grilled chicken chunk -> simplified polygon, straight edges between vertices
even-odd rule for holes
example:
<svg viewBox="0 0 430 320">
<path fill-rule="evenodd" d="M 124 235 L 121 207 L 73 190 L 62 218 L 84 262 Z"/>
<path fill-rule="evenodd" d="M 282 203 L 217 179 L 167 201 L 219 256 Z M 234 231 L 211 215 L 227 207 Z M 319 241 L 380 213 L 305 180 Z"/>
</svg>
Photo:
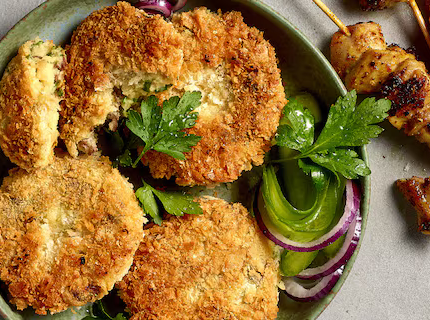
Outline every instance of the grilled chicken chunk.
<svg viewBox="0 0 430 320">
<path fill-rule="evenodd" d="M 407 135 L 416 137 L 420 142 L 427 143 L 430 147 L 430 98 L 429 94 L 430 88 L 430 77 L 423 62 L 418 61 L 414 55 L 395 45 L 387 46 L 382 34 L 381 27 L 372 21 L 368 23 L 361 23 L 348 27 L 351 33 L 350 38 L 341 32 L 334 33 L 331 44 L 331 61 L 336 71 L 344 81 L 348 90 L 355 90 L 359 93 L 366 94 L 378 92 L 381 96 L 390 99 L 392 103 L 389 119 L 390 123 L 398 129 L 402 129 Z"/>
<path fill-rule="evenodd" d="M 359 3 L 362 9 L 366 11 L 381 10 L 392 6 L 400 2 L 407 2 L 407 0 L 359 0 Z"/>
<path fill-rule="evenodd" d="M 413 177 L 409 179 L 400 179 L 396 181 L 397 186 L 404 195 L 409 202 L 413 205 L 416 210 L 418 214 L 418 230 L 425 234 L 430 235 L 430 178 Z"/>
<path fill-rule="evenodd" d="M 343 79 L 346 77 L 347 73 L 356 63 L 363 53 L 367 51 L 371 48 L 375 50 L 379 49 L 381 50 L 386 49 L 387 46 L 384 39 L 380 25 L 372 22 L 368 23 L 359 23 L 347 27 L 351 33 L 351 36 L 347 36 L 342 32 L 336 32 L 332 37 L 330 49 L 330 59 L 332 64 L 339 75 Z"/>
</svg>

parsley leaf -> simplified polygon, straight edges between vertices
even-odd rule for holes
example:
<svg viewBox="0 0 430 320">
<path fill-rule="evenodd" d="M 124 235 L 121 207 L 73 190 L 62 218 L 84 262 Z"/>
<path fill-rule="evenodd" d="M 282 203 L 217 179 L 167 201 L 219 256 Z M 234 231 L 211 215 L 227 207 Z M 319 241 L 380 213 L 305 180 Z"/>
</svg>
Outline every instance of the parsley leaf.
<svg viewBox="0 0 430 320">
<path fill-rule="evenodd" d="M 133 160 L 132 159 L 130 150 L 126 149 L 124 152 L 124 153 L 117 157 L 117 162 L 123 167 L 128 167 L 132 165 L 133 164 Z"/>
<path fill-rule="evenodd" d="M 161 202 L 165 210 L 170 214 L 177 216 L 182 216 L 185 214 L 203 214 L 202 210 L 199 204 L 194 201 L 194 197 L 190 195 L 179 192 L 163 192 L 159 190 L 154 189 L 153 192 Z"/>
<path fill-rule="evenodd" d="M 343 175 L 346 179 L 356 179 L 360 176 L 365 176 L 371 173 L 369 168 L 367 167 L 362 159 L 358 158 L 358 154 L 354 150 L 347 148 L 348 149 L 338 148 L 339 149 L 334 149 L 324 154 L 320 153 L 315 154 L 310 156 L 310 159 L 314 162 L 330 170 L 335 173 L 339 173 Z"/>
<path fill-rule="evenodd" d="M 201 93 L 197 91 L 192 92 L 185 92 L 181 98 L 175 96 L 163 102 L 163 107 L 159 107 L 157 97 L 151 96 L 141 102 L 141 113 L 131 110 L 129 111 L 126 126 L 138 137 L 146 144 L 138 158 L 133 164 L 134 168 L 145 153 L 151 149 L 165 153 L 177 159 L 185 160 L 184 152 L 191 152 L 191 147 L 196 145 L 200 141 L 201 137 L 183 132 L 182 130 L 193 127 L 199 114 L 192 111 L 200 105 Z"/>
<path fill-rule="evenodd" d="M 90 309 L 92 315 L 84 317 L 82 320 L 94 320 L 98 319 L 103 320 L 127 320 L 127 317 L 122 313 L 118 313 L 115 317 L 111 317 L 105 309 L 103 302 L 99 300 L 92 305 Z"/>
<path fill-rule="evenodd" d="M 159 200 L 167 213 L 177 216 L 182 216 L 185 214 L 202 214 L 203 212 L 199 204 L 195 202 L 193 196 L 181 192 L 167 191 L 161 191 L 154 188 L 144 181 L 143 182 L 143 187 L 139 188 L 135 193 L 143 208 L 153 219 L 156 224 L 161 225 L 162 220 L 155 197 Z"/>
<path fill-rule="evenodd" d="M 285 117 L 282 119 L 288 123 L 279 126 L 277 136 L 277 144 L 282 146 L 301 151 L 311 146 L 314 140 L 314 119 L 309 110 L 304 108 L 295 98 L 292 98 L 285 107 L 283 112 Z"/>
<path fill-rule="evenodd" d="M 356 107 L 357 96 L 355 91 L 351 91 L 344 97 L 340 97 L 333 106 L 329 110 L 328 118 L 324 127 L 316 142 L 312 146 L 301 151 L 307 155 L 338 147 L 361 146 L 369 143 L 369 138 L 375 138 L 384 130 L 380 127 L 373 124 L 383 121 L 388 116 L 387 112 L 391 106 L 391 102 L 386 99 L 381 99 L 375 102 L 375 98 L 367 98 Z"/>
<path fill-rule="evenodd" d="M 391 102 L 386 99 L 375 100 L 375 98 L 366 98 L 356 107 L 357 97 L 355 90 L 347 93 L 344 97 L 340 97 L 330 109 L 326 123 L 320 134 L 314 143 L 314 123 L 312 115 L 295 99 L 291 100 L 284 109 L 284 116 L 287 122 L 279 126 L 276 138 L 277 146 L 285 147 L 299 151 L 300 153 L 289 158 L 285 158 L 278 161 L 309 158 L 316 164 L 326 168 L 336 174 L 340 174 L 349 179 L 353 179 L 370 174 L 370 169 L 352 148 L 368 144 L 371 138 L 375 138 L 384 130 L 375 124 L 381 122 L 388 116 L 387 112 L 391 106 Z M 309 174 L 309 168 L 302 163 L 302 169 Z"/>
<path fill-rule="evenodd" d="M 154 189 L 149 185 L 145 183 L 144 182 L 144 186 L 138 189 L 135 194 L 138 199 L 140 202 L 145 212 L 148 213 L 156 224 L 161 225 L 162 219 L 159 212 L 158 205 L 154 196 L 153 191 Z"/>
</svg>

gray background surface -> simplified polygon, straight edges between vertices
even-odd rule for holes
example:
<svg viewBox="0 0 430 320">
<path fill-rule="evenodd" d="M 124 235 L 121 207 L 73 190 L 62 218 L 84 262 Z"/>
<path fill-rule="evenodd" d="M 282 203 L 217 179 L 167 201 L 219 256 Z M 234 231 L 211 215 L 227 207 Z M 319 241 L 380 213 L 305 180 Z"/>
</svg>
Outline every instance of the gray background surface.
<svg viewBox="0 0 430 320">
<path fill-rule="evenodd" d="M 319 319 L 430 319 L 430 237 L 422 235 L 416 231 L 416 216 L 410 205 L 406 203 L 394 186 L 395 179 L 417 175 L 427 177 L 430 173 L 430 160 L 428 148 L 411 138 L 406 137 L 385 122 L 382 126 L 386 129 L 379 139 L 373 140 L 368 148 L 372 173 L 372 186 L 370 210 L 366 234 L 359 254 L 351 273 L 339 293 Z M 364 13 L 359 9 L 358 0 L 325 0 L 326 4 L 347 24 L 370 20 L 381 23 L 387 43 L 396 43 L 404 47 L 415 45 L 422 60 L 430 59 L 430 50 L 426 45 L 408 5 L 401 3 L 390 9 L 380 12 Z M 295 25 L 318 47 L 327 55 L 330 37 L 338 29 L 319 9 L 311 0 L 262 0 L 288 19 Z M 44 1 L 38 0 L 0 0 L 0 38 L 4 35 L 12 26 L 34 8 Z M 427 12 L 423 0 L 418 2 L 426 16 Z"/>
</svg>

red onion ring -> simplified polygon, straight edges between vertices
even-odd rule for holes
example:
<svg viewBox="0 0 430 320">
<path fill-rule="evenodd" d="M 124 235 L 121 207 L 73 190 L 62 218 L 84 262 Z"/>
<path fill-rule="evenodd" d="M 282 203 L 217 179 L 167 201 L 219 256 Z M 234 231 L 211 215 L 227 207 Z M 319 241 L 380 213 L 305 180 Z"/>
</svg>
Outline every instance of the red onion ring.
<svg viewBox="0 0 430 320">
<path fill-rule="evenodd" d="M 187 0 L 177 0 L 173 7 L 172 8 L 172 12 L 174 12 L 183 8 L 187 2 Z"/>
<path fill-rule="evenodd" d="M 347 262 L 351 257 L 357 248 L 361 233 L 362 219 L 360 213 L 358 212 L 356 217 L 350 226 L 346 234 L 344 243 L 335 256 L 324 264 L 318 267 L 312 268 L 308 268 L 299 273 L 296 277 L 301 279 L 316 280 L 320 278 L 328 275 L 334 272 Z"/>
<path fill-rule="evenodd" d="M 360 192 L 357 186 L 350 179 L 346 183 L 346 200 L 344 212 L 338 223 L 330 231 L 314 241 L 302 243 L 293 241 L 280 234 L 267 218 L 265 221 L 264 218 L 256 207 L 254 211 L 257 222 L 264 235 L 276 244 L 288 250 L 300 252 L 308 252 L 322 249 L 335 241 L 340 237 L 348 230 L 349 226 L 356 216 L 360 206 Z"/>
<path fill-rule="evenodd" d="M 301 302 L 306 302 L 315 301 L 327 295 L 335 285 L 341 276 L 343 272 L 344 266 L 342 266 L 334 272 L 322 278 L 312 287 L 308 289 L 297 283 L 294 277 L 286 277 L 284 280 L 285 288 L 285 292 L 287 296 L 294 300 Z"/>
<path fill-rule="evenodd" d="M 167 0 L 143 0 L 135 3 L 134 6 L 139 9 L 143 10 L 150 14 L 160 14 L 166 17 L 170 17 L 173 11 L 172 10 L 172 4 Z"/>
</svg>

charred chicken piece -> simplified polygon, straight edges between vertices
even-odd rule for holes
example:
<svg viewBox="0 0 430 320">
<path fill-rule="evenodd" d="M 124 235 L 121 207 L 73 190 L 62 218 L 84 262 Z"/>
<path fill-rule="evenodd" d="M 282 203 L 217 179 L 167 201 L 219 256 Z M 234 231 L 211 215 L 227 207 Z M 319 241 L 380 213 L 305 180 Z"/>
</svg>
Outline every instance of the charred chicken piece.
<svg viewBox="0 0 430 320">
<path fill-rule="evenodd" d="M 430 178 L 413 177 L 409 179 L 401 179 L 397 180 L 396 184 L 399 189 L 403 194 L 407 200 L 411 203 L 416 210 L 418 215 L 418 230 L 423 233 L 430 235 Z"/>
<path fill-rule="evenodd" d="M 348 27 L 351 33 L 350 38 L 340 32 L 334 34 L 331 44 L 331 61 L 336 71 L 344 81 L 348 90 L 355 90 L 361 94 L 377 93 L 393 102 L 389 118 L 391 124 L 398 129 L 402 129 L 408 136 L 415 136 L 420 142 L 427 143 L 430 147 L 430 77 L 423 62 L 418 61 L 414 55 L 395 45 L 387 46 L 382 34 L 381 27 L 374 22 L 356 24 Z"/>
<path fill-rule="evenodd" d="M 387 46 L 382 33 L 381 28 L 378 24 L 371 22 L 367 23 L 358 23 L 351 26 L 347 26 L 352 36 L 347 36 L 342 32 L 336 32 L 332 37 L 330 49 L 330 59 L 333 66 L 341 78 L 344 79 L 349 71 L 356 63 L 363 53 L 369 50 L 371 48 L 384 50 Z"/>
</svg>

